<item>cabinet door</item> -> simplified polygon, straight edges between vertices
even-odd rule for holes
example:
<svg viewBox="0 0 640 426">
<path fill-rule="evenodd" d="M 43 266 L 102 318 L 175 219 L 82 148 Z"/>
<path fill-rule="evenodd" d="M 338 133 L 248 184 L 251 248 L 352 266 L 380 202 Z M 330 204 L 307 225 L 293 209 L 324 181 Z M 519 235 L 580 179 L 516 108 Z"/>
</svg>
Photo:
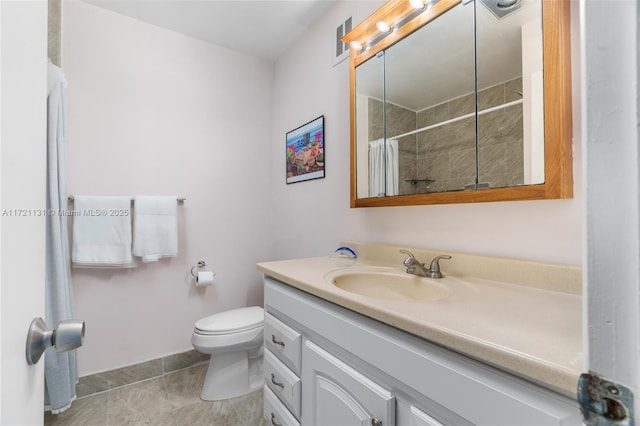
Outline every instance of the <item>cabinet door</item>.
<svg viewBox="0 0 640 426">
<path fill-rule="evenodd" d="M 303 424 L 329 426 L 335 425 L 390 426 L 395 426 L 395 399 L 393 395 L 354 369 L 310 341 L 305 341 L 303 349 L 302 374 Z"/>
</svg>

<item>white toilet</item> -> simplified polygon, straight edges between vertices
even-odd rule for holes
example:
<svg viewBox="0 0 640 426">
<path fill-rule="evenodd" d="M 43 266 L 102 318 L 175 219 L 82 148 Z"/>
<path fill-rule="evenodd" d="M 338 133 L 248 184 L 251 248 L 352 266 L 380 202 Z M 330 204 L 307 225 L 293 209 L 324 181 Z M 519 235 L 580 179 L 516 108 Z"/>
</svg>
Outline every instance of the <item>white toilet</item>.
<svg viewBox="0 0 640 426">
<path fill-rule="evenodd" d="M 196 322 L 191 341 L 197 351 L 211 355 L 206 378 L 201 394 L 201 399 L 210 401 L 226 399 L 245 395 L 261 388 L 263 384 L 262 361 L 264 318 L 264 312 L 263 308 L 255 306 L 226 311 L 203 318 Z"/>
</svg>

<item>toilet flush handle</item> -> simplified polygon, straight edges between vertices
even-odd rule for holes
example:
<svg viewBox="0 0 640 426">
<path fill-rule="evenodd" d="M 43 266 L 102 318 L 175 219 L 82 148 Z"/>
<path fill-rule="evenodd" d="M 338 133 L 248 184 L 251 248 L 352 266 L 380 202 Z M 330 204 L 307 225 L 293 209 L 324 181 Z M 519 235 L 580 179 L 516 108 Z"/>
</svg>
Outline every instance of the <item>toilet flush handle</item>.
<svg viewBox="0 0 640 426">
<path fill-rule="evenodd" d="M 272 343 L 279 345 L 283 348 L 285 347 L 285 343 L 275 338 L 277 337 L 273 334 L 272 335 Z"/>
</svg>

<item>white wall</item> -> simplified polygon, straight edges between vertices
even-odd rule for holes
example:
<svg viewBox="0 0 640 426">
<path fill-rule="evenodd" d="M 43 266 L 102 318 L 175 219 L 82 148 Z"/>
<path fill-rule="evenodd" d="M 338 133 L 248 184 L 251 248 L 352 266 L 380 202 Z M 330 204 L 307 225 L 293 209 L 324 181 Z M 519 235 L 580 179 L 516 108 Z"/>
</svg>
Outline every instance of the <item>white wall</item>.
<svg viewBox="0 0 640 426">
<path fill-rule="evenodd" d="M 125 271 L 73 270 L 76 316 L 86 321 L 87 332 L 84 347 L 78 351 L 80 376 L 191 349 L 190 338 L 196 319 L 227 309 L 262 303 L 261 277 L 256 270 L 255 263 L 267 257 L 268 242 L 264 237 L 271 214 L 266 207 L 268 188 L 264 178 L 268 173 L 272 68 L 271 64 L 80 2 L 68 0 L 63 5 L 63 66 L 69 85 L 69 190 L 71 194 L 120 195 L 181 195 L 188 199 L 179 210 L 179 257 Z M 205 260 L 217 274 L 215 285 L 203 289 L 195 289 L 188 270 L 199 260 Z"/>
<path fill-rule="evenodd" d="M 375 6 L 375 2 L 337 2 L 291 49 L 276 62 L 274 89 L 273 125 L 271 161 L 274 167 L 271 172 L 273 216 L 279 219 L 274 225 L 271 238 L 274 242 L 273 259 L 327 254 L 333 250 L 340 239 L 349 239 L 457 251 L 572 264 L 581 264 L 581 230 L 580 143 L 574 144 L 575 199 L 545 201 L 349 209 L 349 96 L 348 61 L 331 68 L 332 26 L 354 10 Z M 285 164 L 284 133 L 322 114 L 326 117 L 326 179 L 290 185 L 284 185 Z M 579 74 L 574 68 L 574 140 L 579 141 Z M 572 50 L 577 59 L 578 30 L 576 26 L 573 30 L 576 44 Z"/>
</svg>

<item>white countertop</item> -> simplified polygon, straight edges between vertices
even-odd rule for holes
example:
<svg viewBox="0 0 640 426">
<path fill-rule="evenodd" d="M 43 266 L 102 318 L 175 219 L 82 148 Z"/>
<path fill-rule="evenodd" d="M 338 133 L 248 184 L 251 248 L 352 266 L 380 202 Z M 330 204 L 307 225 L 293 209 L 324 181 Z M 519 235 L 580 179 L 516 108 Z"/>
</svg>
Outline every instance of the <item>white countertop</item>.
<svg viewBox="0 0 640 426">
<path fill-rule="evenodd" d="M 401 262 L 382 262 L 378 259 L 357 259 L 352 266 L 338 267 L 334 258 L 322 257 L 258 263 L 258 269 L 270 276 L 294 287 L 392 326 L 547 386 L 572 394 L 576 394 L 577 380 L 582 371 L 582 299 L 578 291 L 554 290 L 538 286 L 515 284 L 480 277 L 464 275 L 463 268 L 450 267 L 448 272 L 445 261 L 440 263 L 445 279 L 436 281 L 449 287 L 451 294 L 445 299 L 429 302 L 399 301 L 366 297 L 340 289 L 325 279 L 325 275 L 338 269 L 355 269 L 371 266 L 393 267 L 404 272 Z M 501 267 L 507 262 L 515 263 L 515 274 L 522 278 L 524 271 L 543 269 L 537 272 L 547 282 L 554 281 L 553 274 L 567 281 L 579 281 L 579 268 L 551 265 L 545 270 L 546 265 L 495 258 Z M 485 266 L 493 258 L 480 258 Z M 475 256 L 459 255 L 463 261 Z"/>
</svg>

